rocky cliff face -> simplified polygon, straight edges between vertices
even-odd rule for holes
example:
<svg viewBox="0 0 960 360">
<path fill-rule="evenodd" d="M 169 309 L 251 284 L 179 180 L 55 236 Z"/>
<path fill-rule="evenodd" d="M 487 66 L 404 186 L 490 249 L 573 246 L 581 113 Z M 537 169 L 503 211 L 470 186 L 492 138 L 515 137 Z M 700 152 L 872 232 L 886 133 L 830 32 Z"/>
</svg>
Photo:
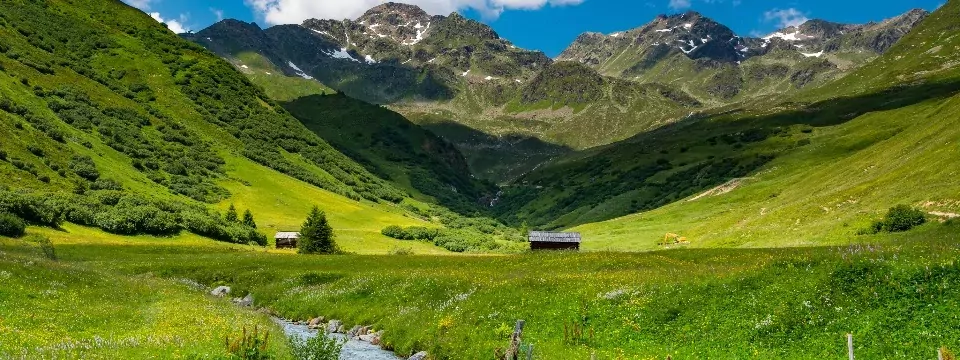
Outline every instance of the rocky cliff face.
<svg viewBox="0 0 960 360">
<path fill-rule="evenodd" d="M 385 3 L 370 10 L 355 20 L 306 20 L 303 24 L 276 26 L 262 31 L 257 25 L 233 20 L 225 20 L 197 33 L 182 35 L 228 58 L 244 52 L 255 52 L 267 58 L 287 74 L 315 78 L 352 96 L 375 103 L 388 103 L 405 100 L 449 100 L 472 79 L 482 81 L 500 80 L 510 84 L 524 82 L 533 78 L 540 69 L 553 62 L 541 52 L 521 49 L 501 37 L 490 27 L 455 13 L 449 16 L 431 16 L 416 6 L 396 3 Z"/>
</svg>

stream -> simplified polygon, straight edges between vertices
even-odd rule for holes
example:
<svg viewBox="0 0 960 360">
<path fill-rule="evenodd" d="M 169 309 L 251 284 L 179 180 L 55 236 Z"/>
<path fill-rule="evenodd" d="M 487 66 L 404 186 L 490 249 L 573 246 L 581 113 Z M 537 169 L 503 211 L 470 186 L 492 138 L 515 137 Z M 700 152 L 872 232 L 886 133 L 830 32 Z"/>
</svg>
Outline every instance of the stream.
<svg viewBox="0 0 960 360">
<path fill-rule="evenodd" d="M 401 360 L 394 353 L 382 349 L 378 346 L 362 341 L 348 338 L 343 334 L 327 334 L 328 337 L 340 340 L 346 340 L 339 358 L 341 360 Z M 320 330 L 314 329 L 310 329 L 305 325 L 298 325 L 282 319 L 274 318 L 274 321 L 281 325 L 286 336 L 291 337 L 296 337 L 309 339 L 320 335 Z"/>
</svg>

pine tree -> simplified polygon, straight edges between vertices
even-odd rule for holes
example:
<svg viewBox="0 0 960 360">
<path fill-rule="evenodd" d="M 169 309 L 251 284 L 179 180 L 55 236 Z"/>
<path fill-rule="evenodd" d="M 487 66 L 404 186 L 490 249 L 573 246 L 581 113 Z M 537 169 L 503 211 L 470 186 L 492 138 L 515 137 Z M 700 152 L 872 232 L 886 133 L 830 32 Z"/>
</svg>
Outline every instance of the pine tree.
<svg viewBox="0 0 960 360">
<path fill-rule="evenodd" d="M 250 210 L 249 209 L 244 212 L 242 224 L 248 227 L 255 229 L 257 228 L 257 226 Z"/>
<path fill-rule="evenodd" d="M 340 252 L 334 240 L 334 233 L 324 213 L 318 207 L 314 206 L 302 227 L 300 233 L 300 237 L 298 241 L 298 252 L 302 254 L 331 254 Z"/>
<path fill-rule="evenodd" d="M 231 204 L 225 216 L 226 221 L 231 223 L 235 223 L 239 222 L 238 215 L 235 206 Z"/>
</svg>

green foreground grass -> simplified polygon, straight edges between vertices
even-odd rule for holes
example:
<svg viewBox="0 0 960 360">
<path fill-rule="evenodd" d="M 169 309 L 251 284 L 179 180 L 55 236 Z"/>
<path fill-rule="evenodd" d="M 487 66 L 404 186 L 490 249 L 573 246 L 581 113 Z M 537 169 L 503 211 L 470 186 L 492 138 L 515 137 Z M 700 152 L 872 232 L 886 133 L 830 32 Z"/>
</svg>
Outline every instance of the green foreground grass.
<svg viewBox="0 0 960 360">
<path fill-rule="evenodd" d="M 265 321 L 260 313 L 240 311 L 179 284 L 174 279 L 190 279 L 208 286 L 228 284 L 238 293 L 252 292 L 259 303 L 286 317 L 303 319 L 320 315 L 344 320 L 347 325 L 370 324 L 385 330 L 384 343 L 404 356 L 425 349 L 436 359 L 487 359 L 507 344 L 506 336 L 517 319 L 527 320 L 525 338 L 541 359 L 587 359 L 595 352 L 598 359 L 642 359 L 767 358 L 790 359 L 839 358 L 845 354 L 845 333 L 854 333 L 858 358 L 929 358 L 939 346 L 960 349 L 960 262 L 960 225 L 931 223 L 902 235 L 870 238 L 871 245 L 775 249 L 685 249 L 636 254 L 616 253 L 540 253 L 506 256 L 302 256 L 272 253 L 243 246 L 217 243 L 188 235 L 176 238 L 117 237 L 89 229 L 30 229 L 53 238 L 60 263 L 31 259 L 37 250 L 19 240 L 2 240 L 0 266 L 4 284 L 0 289 L 0 329 L 4 334 L 0 354 L 40 348 L 54 350 L 68 340 L 80 344 L 106 340 L 111 346 L 87 348 L 82 357 L 111 357 L 117 355 L 175 357 L 188 354 L 216 354 L 222 350 L 219 338 L 242 326 Z M 148 334 L 158 342 L 134 347 L 138 334 Z M 570 336 L 573 326 L 583 329 L 582 335 Z M 57 297 L 43 295 L 54 290 Z"/>
</svg>

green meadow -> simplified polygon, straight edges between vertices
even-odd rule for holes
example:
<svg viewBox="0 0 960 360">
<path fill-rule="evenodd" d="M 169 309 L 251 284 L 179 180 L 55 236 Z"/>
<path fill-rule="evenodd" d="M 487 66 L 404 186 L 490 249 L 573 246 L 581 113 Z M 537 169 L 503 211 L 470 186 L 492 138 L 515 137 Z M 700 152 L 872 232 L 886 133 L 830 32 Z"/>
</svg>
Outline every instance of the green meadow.
<svg viewBox="0 0 960 360">
<path fill-rule="evenodd" d="M 0 242 L 0 310 L 3 356 L 100 358 L 156 356 L 171 358 L 224 356 L 222 338 L 258 323 L 279 336 L 262 312 L 240 309 L 184 284 L 195 282 L 207 286 L 230 285 L 236 297 L 252 292 L 257 304 L 280 316 L 297 319 L 325 316 L 384 330 L 384 346 L 404 356 L 426 349 L 434 359 L 488 359 L 508 344 L 507 337 L 517 319 L 527 320 L 524 342 L 534 345 L 536 359 L 641 359 L 772 358 L 792 359 L 839 358 L 845 354 L 845 333 L 854 334 L 858 358 L 930 358 L 939 347 L 960 348 L 960 293 L 955 285 L 960 281 L 960 226 L 955 222 L 926 224 L 907 234 L 872 237 L 858 245 L 769 249 L 681 249 L 643 253 L 536 253 L 501 256 L 394 256 L 372 255 L 304 256 L 264 251 L 261 247 L 223 244 L 187 234 L 172 238 L 113 236 L 91 228 L 66 226 L 61 230 L 31 228 L 29 232 L 50 237 L 60 261 L 42 260 L 36 245 L 23 240 L 5 239 Z M 279 359 L 287 356 L 282 341 L 273 341 L 271 349 Z"/>
</svg>

